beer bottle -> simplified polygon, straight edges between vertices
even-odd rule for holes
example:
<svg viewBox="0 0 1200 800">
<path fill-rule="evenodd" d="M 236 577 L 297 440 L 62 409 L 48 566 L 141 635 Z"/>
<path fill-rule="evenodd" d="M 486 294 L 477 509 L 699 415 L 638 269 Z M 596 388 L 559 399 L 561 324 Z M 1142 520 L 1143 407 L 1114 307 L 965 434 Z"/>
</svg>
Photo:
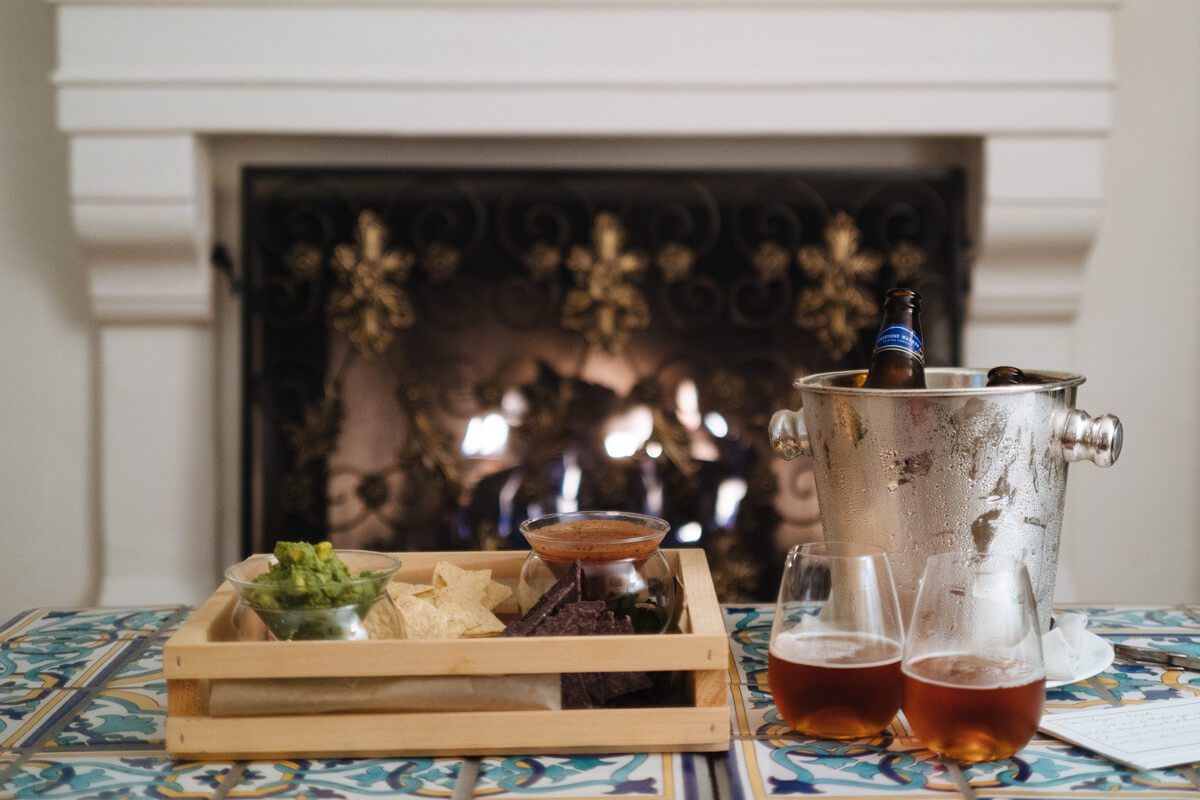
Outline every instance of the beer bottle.
<svg viewBox="0 0 1200 800">
<path fill-rule="evenodd" d="M 870 388 L 903 389 L 925 388 L 924 353 L 920 325 L 920 296 L 916 291 L 896 288 L 888 291 L 885 299 L 883 320 L 876 340 L 868 374 L 864 386 Z"/>
<path fill-rule="evenodd" d="M 1010 366 L 998 366 L 989 370 L 987 378 L 987 387 L 1013 385 L 1019 385 L 1027 382 L 1024 372 L 1018 368 Z"/>
</svg>

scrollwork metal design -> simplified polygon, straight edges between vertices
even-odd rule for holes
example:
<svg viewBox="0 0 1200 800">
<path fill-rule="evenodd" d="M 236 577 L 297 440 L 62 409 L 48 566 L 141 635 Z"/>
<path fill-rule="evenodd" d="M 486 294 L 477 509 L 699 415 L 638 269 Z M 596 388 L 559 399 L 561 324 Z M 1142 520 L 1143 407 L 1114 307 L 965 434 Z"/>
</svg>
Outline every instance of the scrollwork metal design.
<svg viewBox="0 0 1200 800">
<path fill-rule="evenodd" d="M 550 280 L 563 262 L 562 249 L 544 241 L 533 242 L 523 255 L 522 259 L 534 280 L 541 282 Z"/>
<path fill-rule="evenodd" d="M 410 251 L 388 248 L 389 230 L 374 212 L 364 210 L 358 218 L 354 243 L 342 243 L 335 247 L 331 261 L 337 284 L 330 297 L 327 311 L 332 328 L 345 334 L 358 350 L 365 355 L 380 355 L 389 348 L 397 330 L 413 326 L 415 313 L 405 286 L 416 259 Z"/>
<path fill-rule="evenodd" d="M 712 249 L 721 232 L 721 217 L 718 203 L 709 190 L 700 182 L 690 181 L 682 184 L 668 184 L 659 186 L 648 194 L 646 201 L 647 236 L 649 245 L 654 254 L 654 263 L 664 281 L 671 283 L 687 278 L 692 274 L 698 260 Z"/>
<path fill-rule="evenodd" d="M 731 281 L 728 294 L 730 299 L 730 316 L 735 324 L 748 329 L 769 329 L 784 323 L 791 309 L 793 288 L 790 281 L 782 280 L 769 281 L 755 276 L 739 276 Z"/>
<path fill-rule="evenodd" d="M 669 322 L 678 330 L 695 330 L 719 323 L 724 310 L 725 292 L 716 280 L 706 275 L 693 275 L 673 282 L 664 283 L 661 288 L 661 305 Z"/>
<path fill-rule="evenodd" d="M 455 275 L 462 258 L 461 251 L 443 242 L 432 242 L 423 249 L 420 256 L 421 265 L 429 275 L 431 280 L 436 283 L 447 281 Z"/>
<path fill-rule="evenodd" d="M 677 241 L 672 241 L 665 244 L 656 251 L 654 258 L 654 262 L 667 282 L 674 282 L 686 277 L 690 274 L 697 260 L 697 255 L 692 249 Z"/>
<path fill-rule="evenodd" d="M 417 494 L 433 490 L 449 498 L 456 496 L 461 488 L 461 462 L 456 444 L 451 435 L 438 424 L 432 410 L 432 395 L 428 387 L 411 384 L 399 388 L 400 404 L 407 418 L 409 436 L 396 462 L 409 474 L 411 490 Z"/>
<path fill-rule="evenodd" d="M 504 250 L 523 264 L 531 278 L 539 283 L 551 281 L 563 265 L 577 227 L 594 217 L 591 203 L 572 186 L 561 181 L 543 181 L 527 183 L 504 192 L 496 203 L 496 236 Z"/>
<path fill-rule="evenodd" d="M 785 246 L 773 241 L 763 241 L 756 248 L 750 262 L 761 279 L 768 282 L 777 281 L 785 278 L 791 263 L 791 256 Z"/>
<path fill-rule="evenodd" d="M 778 465 L 761 434 L 773 409 L 797 404 L 791 382 L 800 373 L 865 363 L 883 289 L 906 280 L 934 298 L 925 323 L 931 362 L 954 360 L 962 281 L 961 186 L 955 175 L 907 180 L 857 175 L 474 172 L 465 171 L 289 172 L 253 172 L 246 215 L 247 313 L 248 549 L 265 551 L 279 535 L 330 536 L 348 546 L 453 548 L 518 546 L 517 524 L 527 515 L 574 507 L 617 506 L 662 514 L 710 552 L 723 598 L 762 598 L 772 587 L 780 530 L 810 534 L 818 525 L 805 464 Z M 610 426 L 637 418 L 646 441 L 614 448 Z M 464 442 L 470 426 L 491 431 L 486 448 Z M 367 452 L 353 449 L 388 427 Z"/>
<path fill-rule="evenodd" d="M 291 277 L 297 281 L 313 281 L 319 277 L 322 266 L 322 255 L 320 249 L 312 243 L 297 240 L 287 251 L 283 257 L 283 263 Z"/>
<path fill-rule="evenodd" d="M 618 353 L 623 349 L 633 331 L 648 327 L 650 322 L 649 306 L 637 282 L 646 271 L 647 257 L 637 250 L 626 249 L 626 231 L 614 214 L 602 211 L 593 221 L 591 247 L 574 246 L 568 256 L 567 265 L 574 277 L 574 288 L 567 292 L 563 306 L 562 323 L 565 328 L 581 332 L 588 343 L 610 353 Z"/>
<path fill-rule="evenodd" d="M 294 467 L 302 469 L 319 460 L 327 458 L 334 452 L 344 413 L 339 390 L 335 383 L 327 382 L 319 398 L 305 407 L 301 420 L 281 422 L 281 429 L 294 454 Z"/>
<path fill-rule="evenodd" d="M 797 260 L 804 272 L 817 283 L 800 291 L 795 310 L 797 324 L 814 332 L 818 341 L 836 358 L 842 356 L 853 346 L 862 328 L 875 320 L 879 310 L 873 295 L 864 288 L 874 280 L 885 258 L 876 251 L 861 248 L 861 232 L 850 215 L 839 210 L 824 230 L 825 246 L 805 245 L 797 251 Z"/>
<path fill-rule="evenodd" d="M 888 261 L 892 264 L 898 281 L 906 282 L 916 278 L 928 260 L 928 255 L 924 248 L 911 242 L 904 241 L 898 244 L 888 253 Z"/>
</svg>

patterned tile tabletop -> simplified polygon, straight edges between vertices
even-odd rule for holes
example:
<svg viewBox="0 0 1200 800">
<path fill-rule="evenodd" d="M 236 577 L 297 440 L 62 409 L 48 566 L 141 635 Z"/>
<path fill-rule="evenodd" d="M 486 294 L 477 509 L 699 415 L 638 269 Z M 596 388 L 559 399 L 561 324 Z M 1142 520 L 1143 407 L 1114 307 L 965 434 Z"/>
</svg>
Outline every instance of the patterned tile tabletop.
<svg viewBox="0 0 1200 800">
<path fill-rule="evenodd" d="M 718 787 L 726 788 L 732 800 L 810 795 L 861 797 L 887 794 L 907 798 L 955 797 L 986 798 L 1109 796 L 1200 799 L 1200 773 L 1197 766 L 1135 774 L 1084 750 L 1040 735 L 1013 759 L 970 766 L 946 763 L 921 747 L 900 715 L 881 737 L 850 742 L 815 741 L 790 732 L 775 710 L 767 680 L 767 649 L 773 610 L 770 606 L 726 606 L 725 613 L 731 640 L 732 713 L 735 739 L 728 758 L 719 758 Z M 1200 696 L 1200 673 L 1117 661 L 1100 676 L 1047 691 L 1047 712 Z M 1089 628 L 1110 640 L 1200 656 L 1200 606 L 1160 608 L 1070 607 L 1089 616 Z"/>
<path fill-rule="evenodd" d="M 727 606 L 725 612 L 731 639 L 730 723 L 733 742 L 728 755 L 690 754 L 552 757 L 332 759 L 202 763 L 170 760 L 163 748 L 167 688 L 162 672 L 162 641 L 188 615 L 186 608 L 39 610 L 24 613 L 0 626 L 0 798 L 65 798 L 186 800 L 190 798 L 357 798 L 403 796 L 453 799 L 530 797 L 582 800 L 621 796 L 649 800 L 754 800 L 793 796 L 865 797 L 891 794 L 906 798 L 1131 797 L 1200 800 L 1200 771 L 1194 766 L 1136 774 L 1062 742 L 1040 737 L 1011 760 L 966 766 L 943 762 L 920 746 L 901 716 L 878 738 L 846 742 L 815 741 L 790 733 L 773 706 L 766 677 L 766 655 L 772 608 L 763 606 Z M 1096 678 L 1047 692 L 1048 712 L 1200 696 L 1200 673 L 1118 662 Z M 1200 656 L 1200 606 L 1165 608 L 1082 607 L 1093 630 L 1111 640 Z"/>
</svg>

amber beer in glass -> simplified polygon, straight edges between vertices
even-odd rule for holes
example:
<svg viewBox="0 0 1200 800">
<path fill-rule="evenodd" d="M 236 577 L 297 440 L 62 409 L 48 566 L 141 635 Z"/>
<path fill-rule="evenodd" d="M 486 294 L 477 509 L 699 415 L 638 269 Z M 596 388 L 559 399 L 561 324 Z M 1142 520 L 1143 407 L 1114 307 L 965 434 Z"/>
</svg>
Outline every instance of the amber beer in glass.
<svg viewBox="0 0 1200 800">
<path fill-rule="evenodd" d="M 914 732 L 926 747 L 943 756 L 971 763 L 1011 757 L 1028 743 L 1037 729 L 1044 706 L 1045 677 L 1035 603 L 1024 564 L 1001 556 L 985 557 L 948 554 L 930 558 L 923 576 L 907 639 L 904 661 L 904 712 Z"/>
<path fill-rule="evenodd" d="M 903 680 L 901 671 L 902 627 L 889 560 L 883 550 L 851 543 L 829 542 L 796 546 L 788 553 L 772 628 L 768 659 L 768 681 L 779 715 L 798 732 L 818 738 L 855 738 L 876 735 L 892 721 L 901 704 Z"/>
</svg>

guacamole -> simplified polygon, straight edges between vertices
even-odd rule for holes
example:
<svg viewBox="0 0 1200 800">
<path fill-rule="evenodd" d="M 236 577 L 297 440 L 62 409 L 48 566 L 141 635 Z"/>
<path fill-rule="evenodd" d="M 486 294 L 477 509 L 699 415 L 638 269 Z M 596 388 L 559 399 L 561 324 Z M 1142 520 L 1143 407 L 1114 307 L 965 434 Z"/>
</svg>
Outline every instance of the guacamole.
<svg viewBox="0 0 1200 800">
<path fill-rule="evenodd" d="M 325 541 L 315 545 L 305 542 L 278 542 L 274 551 L 276 562 L 271 565 L 268 571 L 255 578 L 254 583 L 263 587 L 249 591 L 247 599 L 254 607 L 266 610 L 305 609 L 325 609 L 344 606 L 370 604 L 378 597 L 381 587 L 380 582 L 358 580 L 375 577 L 371 571 L 365 570 L 355 576 L 335 553 L 331 542 Z"/>
</svg>

